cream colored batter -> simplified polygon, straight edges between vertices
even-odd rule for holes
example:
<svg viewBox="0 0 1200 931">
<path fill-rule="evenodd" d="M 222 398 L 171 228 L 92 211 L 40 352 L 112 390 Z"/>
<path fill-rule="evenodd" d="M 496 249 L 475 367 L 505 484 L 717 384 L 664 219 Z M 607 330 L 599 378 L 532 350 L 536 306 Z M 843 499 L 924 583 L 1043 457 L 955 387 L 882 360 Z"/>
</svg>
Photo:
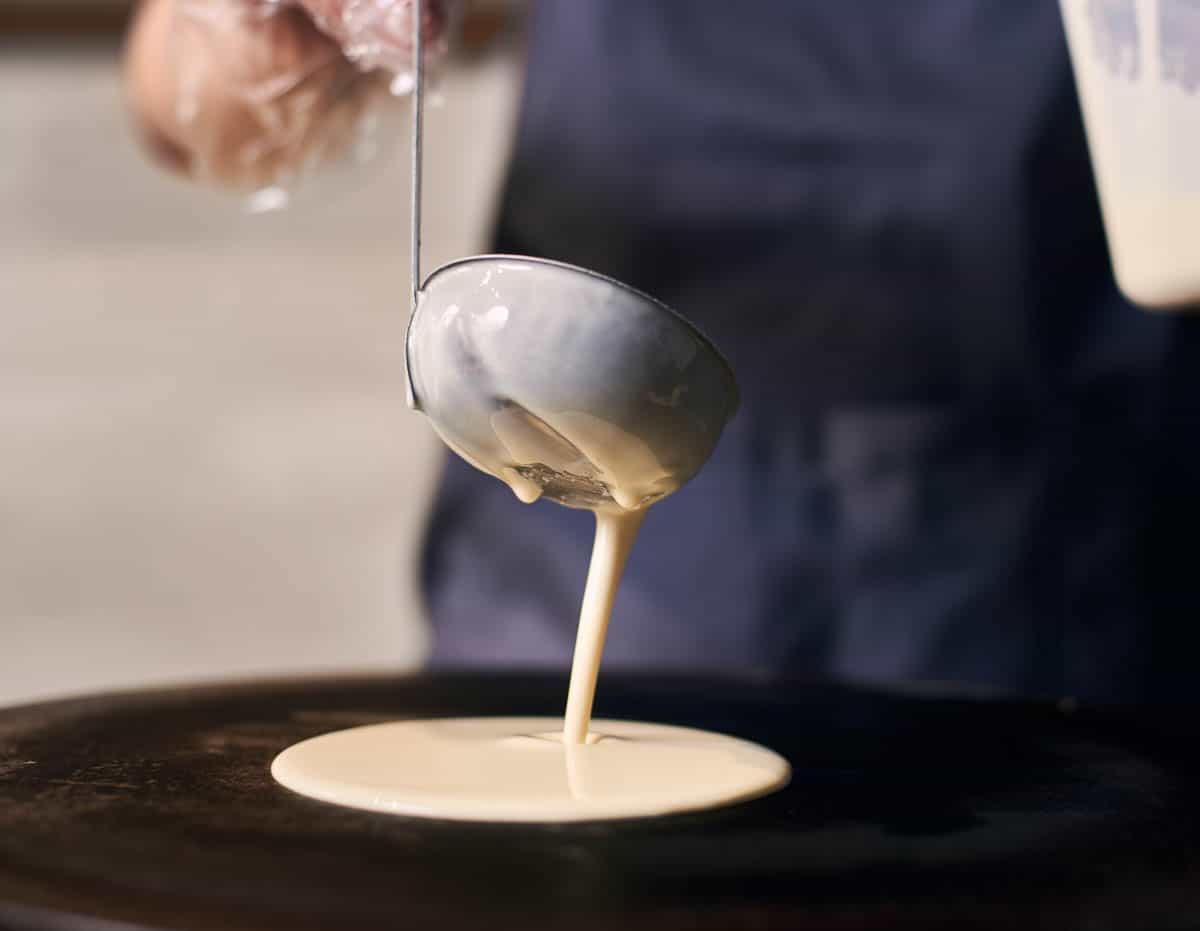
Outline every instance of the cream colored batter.
<svg viewBox="0 0 1200 931">
<path fill-rule="evenodd" d="M 276 780 L 296 792 L 340 805 L 419 817 L 506 822 L 551 822 L 645 817 L 720 806 L 766 794 L 788 783 L 789 763 L 772 751 L 732 737 L 672 726 L 616 721 L 591 721 L 592 705 L 608 623 L 622 572 L 646 511 L 598 510 L 596 537 L 580 618 L 565 718 L 486 718 L 407 721 L 362 727 L 316 737 L 289 748 L 277 757 L 271 769 Z"/>
<path fill-rule="evenodd" d="M 597 680 L 610 617 L 624 567 L 645 515 L 645 510 L 628 512 L 596 512 L 596 534 L 577 632 L 563 733 L 564 742 L 578 744 L 584 742 L 588 732 Z"/>
<path fill-rule="evenodd" d="M 651 724 L 597 720 L 587 744 L 563 744 L 560 718 L 500 718 L 407 721 L 365 726 L 312 738 L 284 751 L 271 766 L 274 777 L 285 786 L 304 795 L 345 806 L 417 817 L 497 822 L 559 822 L 652 816 L 714 807 L 764 795 L 788 782 L 789 764 L 773 752 L 743 740 L 690 729 Z"/>
</svg>

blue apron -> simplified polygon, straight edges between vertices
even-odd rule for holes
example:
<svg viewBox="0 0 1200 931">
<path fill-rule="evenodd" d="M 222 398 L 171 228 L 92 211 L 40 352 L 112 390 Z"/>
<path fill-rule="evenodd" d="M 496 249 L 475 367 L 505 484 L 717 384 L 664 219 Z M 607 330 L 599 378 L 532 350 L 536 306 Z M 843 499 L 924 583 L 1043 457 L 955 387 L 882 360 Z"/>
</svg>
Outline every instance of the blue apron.
<svg viewBox="0 0 1200 931">
<path fill-rule="evenodd" d="M 702 475 L 649 513 L 616 605 L 605 666 L 811 674 L 863 681 L 950 680 L 1034 694 L 1067 694 L 1122 703 L 1200 695 L 1200 619 L 1193 616 L 1200 557 L 1190 539 L 1200 525 L 1200 319 L 1145 314 L 1124 302 L 1112 281 L 1057 4 L 1047 0 L 852 0 L 839 3 L 706 0 L 537 0 L 521 123 L 496 237 L 497 251 L 539 254 L 601 270 L 662 298 L 698 323 L 733 361 L 744 404 Z M 526 508 L 500 483 L 451 458 L 430 521 L 422 575 L 435 636 L 436 664 L 565 666 L 569 661 L 591 542 L 592 516 L 544 503 Z"/>
</svg>

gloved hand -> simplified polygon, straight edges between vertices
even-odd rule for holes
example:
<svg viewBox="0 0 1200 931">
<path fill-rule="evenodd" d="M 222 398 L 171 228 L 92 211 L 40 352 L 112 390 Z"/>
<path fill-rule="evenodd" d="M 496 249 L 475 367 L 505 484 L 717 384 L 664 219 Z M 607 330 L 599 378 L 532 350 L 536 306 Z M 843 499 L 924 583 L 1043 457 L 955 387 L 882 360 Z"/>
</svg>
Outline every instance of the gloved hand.
<svg viewBox="0 0 1200 931">
<path fill-rule="evenodd" d="M 143 0 L 130 29 L 125 58 L 130 103 L 142 138 L 160 162 L 179 173 L 248 191 L 290 186 L 315 169 L 352 149 L 366 122 L 364 118 L 389 89 L 402 90 L 411 84 L 395 78 L 412 70 L 411 0 Z M 424 37 L 427 63 L 435 63 L 446 51 L 449 18 L 447 0 L 427 0 Z"/>
</svg>

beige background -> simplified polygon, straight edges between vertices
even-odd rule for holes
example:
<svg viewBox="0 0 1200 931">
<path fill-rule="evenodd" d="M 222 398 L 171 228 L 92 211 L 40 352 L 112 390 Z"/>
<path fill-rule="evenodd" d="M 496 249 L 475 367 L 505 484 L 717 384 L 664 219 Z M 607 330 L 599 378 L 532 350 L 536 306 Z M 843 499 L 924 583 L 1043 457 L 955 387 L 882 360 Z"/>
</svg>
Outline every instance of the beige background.
<svg viewBox="0 0 1200 931">
<path fill-rule="evenodd" d="M 414 557 L 440 450 L 422 419 L 404 408 L 401 356 L 408 292 L 406 110 L 399 104 L 391 122 L 399 137 L 386 158 L 365 171 L 344 171 L 318 182 L 286 212 L 249 217 L 237 202 L 163 178 L 143 161 L 126 129 L 113 47 L 0 48 L 0 704 L 69 692 L 199 678 L 367 667 L 400 668 L 419 663 L 426 643 L 413 578 Z M 452 70 L 444 84 L 445 105 L 429 114 L 428 264 L 482 247 L 506 150 L 518 81 L 512 51 Z"/>
</svg>

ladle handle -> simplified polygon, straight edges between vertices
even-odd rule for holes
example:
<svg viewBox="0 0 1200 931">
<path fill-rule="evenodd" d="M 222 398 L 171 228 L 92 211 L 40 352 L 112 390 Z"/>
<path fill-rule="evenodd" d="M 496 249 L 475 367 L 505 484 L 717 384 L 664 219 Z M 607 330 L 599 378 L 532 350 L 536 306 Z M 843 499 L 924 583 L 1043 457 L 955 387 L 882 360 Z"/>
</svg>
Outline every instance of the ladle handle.
<svg viewBox="0 0 1200 931">
<path fill-rule="evenodd" d="M 411 258 L 412 296 L 414 311 L 421 284 L 420 267 L 422 192 L 423 121 L 424 70 L 423 53 L 423 0 L 412 0 L 413 25 L 412 146 L 411 185 Z"/>
<path fill-rule="evenodd" d="M 420 261 L 421 241 L 423 134 L 424 57 L 423 50 L 423 0 L 412 0 L 412 21 L 413 80 L 411 106 L 412 111 L 411 192 L 411 301 L 409 329 L 416 311 L 422 282 Z M 404 355 L 408 406 L 415 411 L 421 409 L 413 387 L 407 335 Z"/>
</svg>

